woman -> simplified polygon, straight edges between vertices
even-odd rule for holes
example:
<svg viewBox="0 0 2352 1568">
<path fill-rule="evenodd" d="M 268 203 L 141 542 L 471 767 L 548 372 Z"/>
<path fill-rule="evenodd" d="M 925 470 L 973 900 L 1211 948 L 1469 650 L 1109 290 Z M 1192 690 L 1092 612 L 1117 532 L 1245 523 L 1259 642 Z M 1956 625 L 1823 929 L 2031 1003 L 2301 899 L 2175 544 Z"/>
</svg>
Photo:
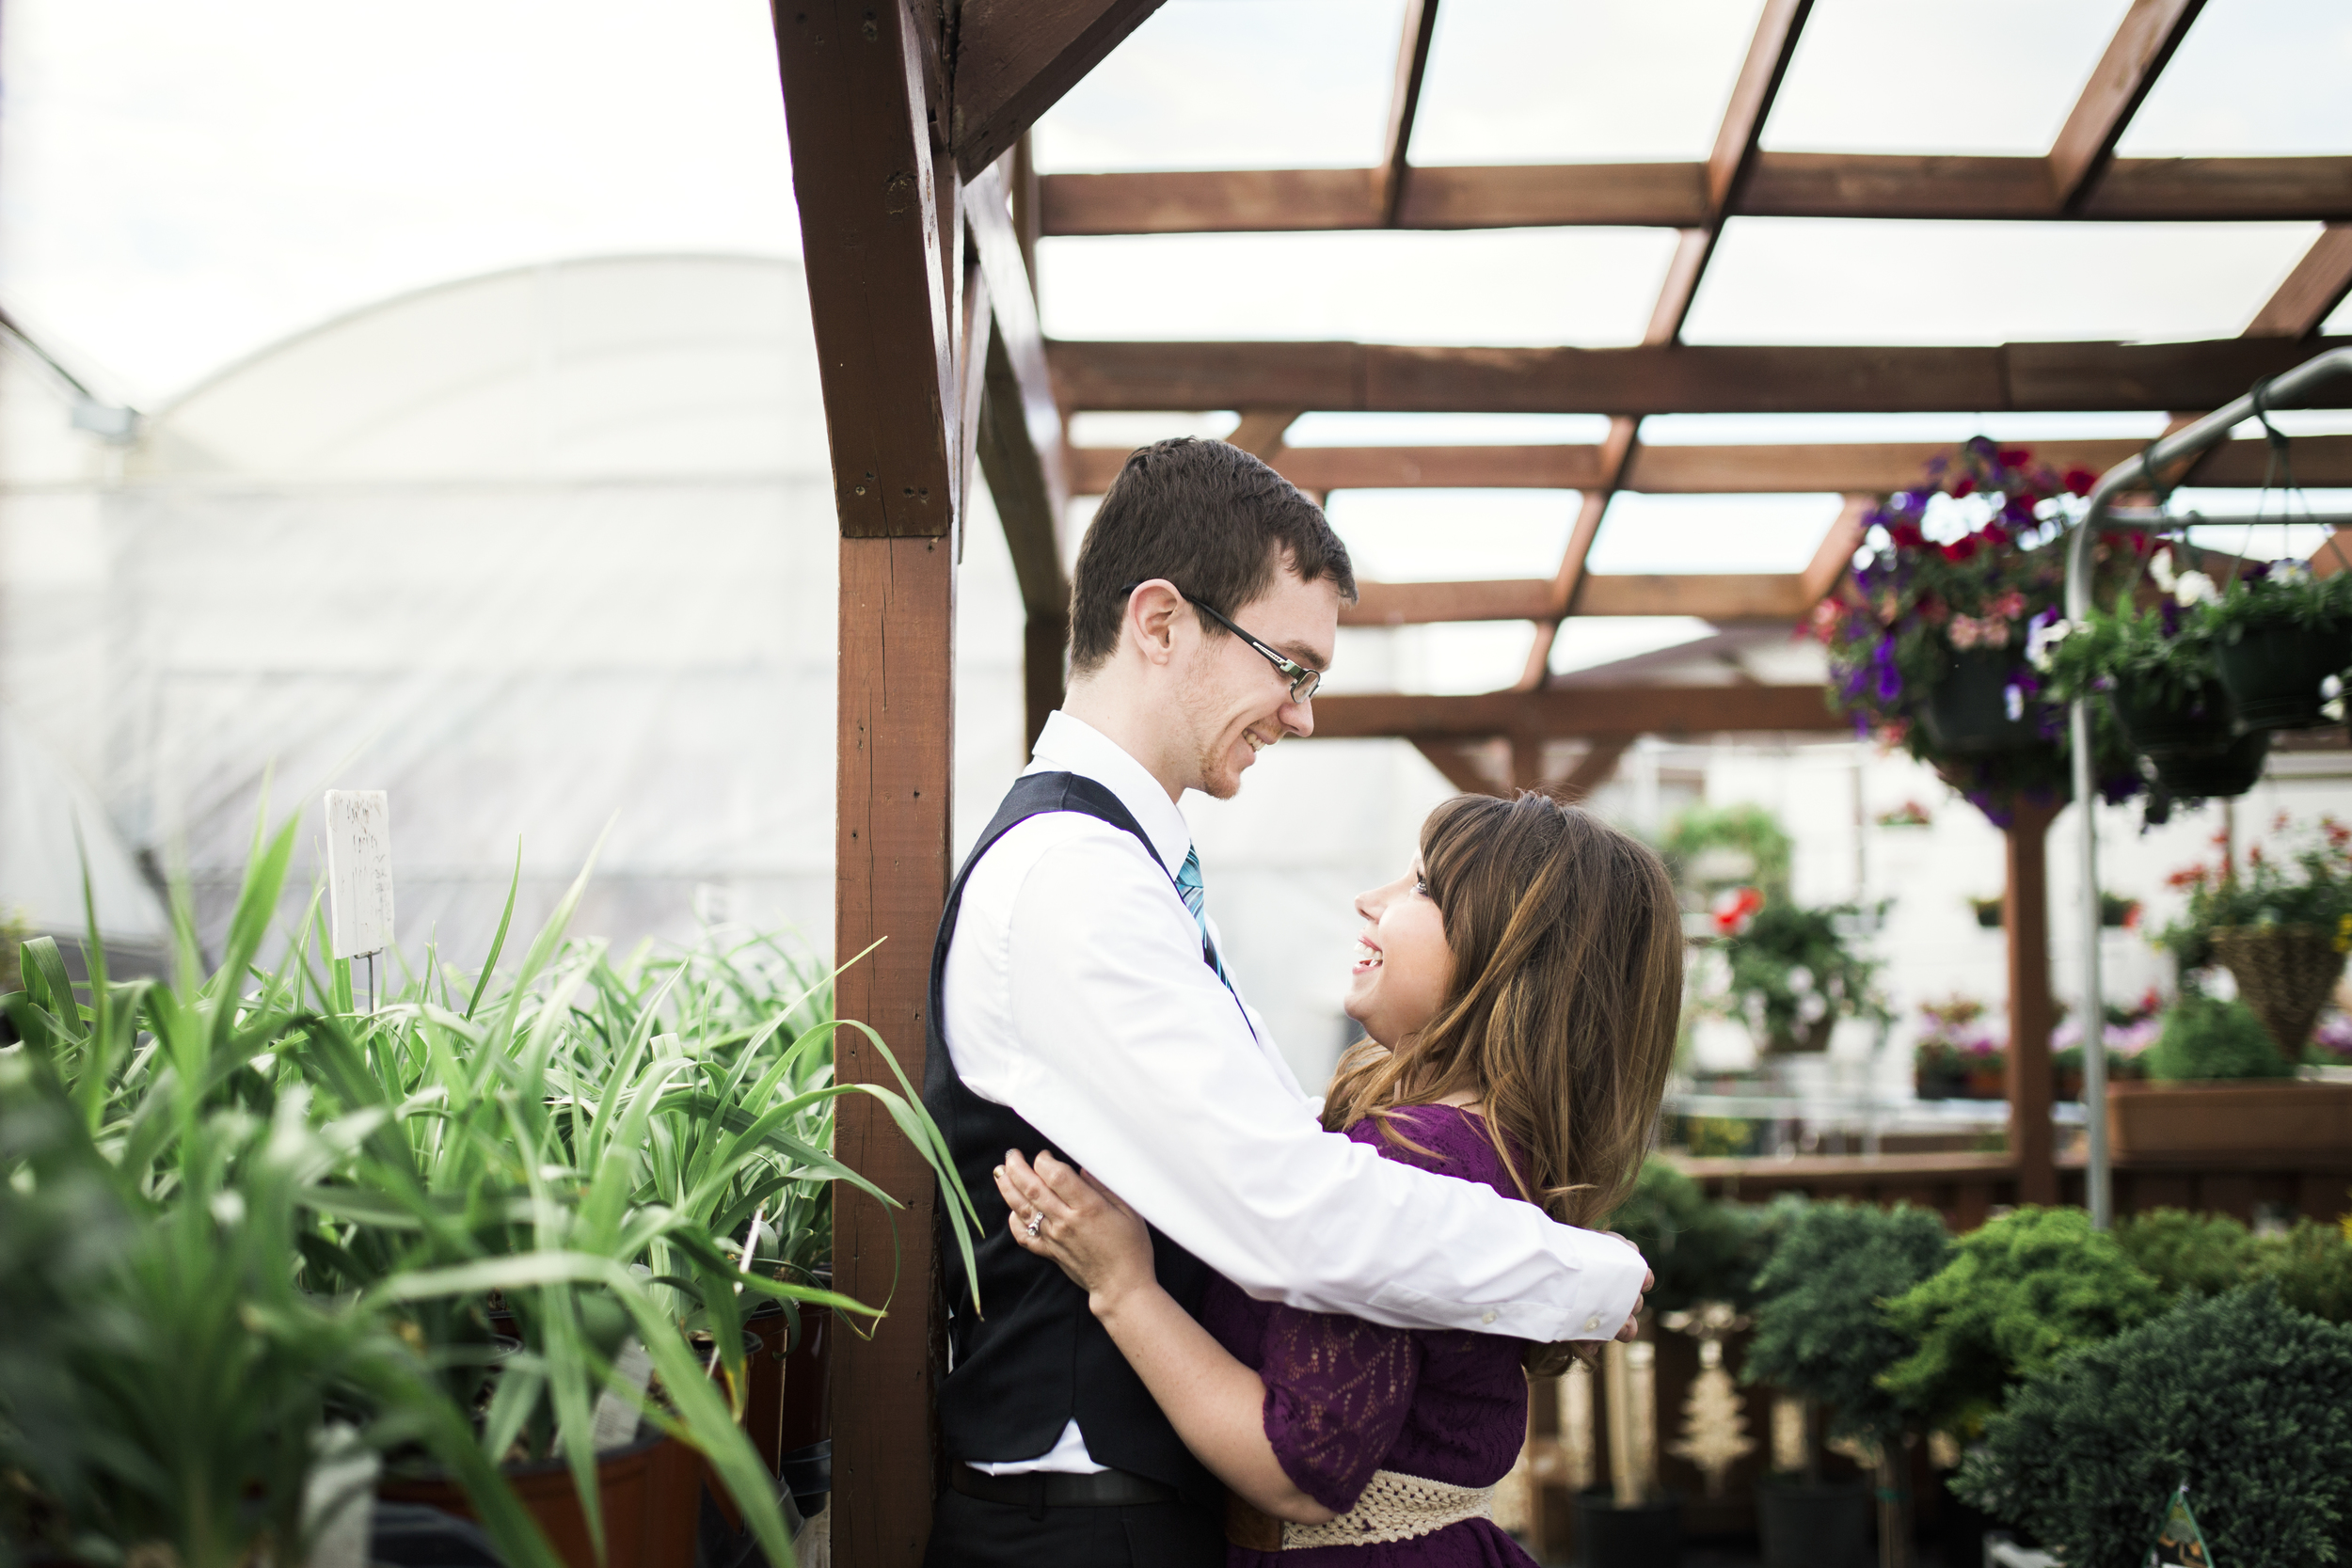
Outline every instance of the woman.
<svg viewBox="0 0 2352 1568">
<path fill-rule="evenodd" d="M 1612 1211 L 1632 1181 L 1661 1100 L 1677 1026 L 1683 945 L 1674 889 L 1659 859 L 1639 842 L 1578 809 L 1525 794 L 1512 802 L 1469 796 L 1443 803 L 1427 818 L 1413 870 L 1356 901 L 1366 925 L 1344 1006 L 1369 1036 L 1343 1058 L 1325 1101 L 1324 1126 L 1395 1158 L 1537 1203 L 1565 1224 L 1593 1227 Z M 1146 1228 L 1114 1196 L 1046 1154 L 1033 1166 L 1015 1155 L 996 1173 L 1021 1244 L 1049 1257 L 1089 1292 L 1090 1307 L 1194 1453 L 1230 1488 L 1230 1565 L 1369 1568 L 1532 1567 L 1532 1560 L 1488 1517 L 1492 1487 L 1512 1466 L 1525 1433 L 1527 1369 L 1560 1370 L 1566 1350 L 1480 1334 L 1405 1330 L 1252 1300 L 1223 1280 L 1213 1283 L 1197 1323 L 1156 1285 Z"/>
</svg>

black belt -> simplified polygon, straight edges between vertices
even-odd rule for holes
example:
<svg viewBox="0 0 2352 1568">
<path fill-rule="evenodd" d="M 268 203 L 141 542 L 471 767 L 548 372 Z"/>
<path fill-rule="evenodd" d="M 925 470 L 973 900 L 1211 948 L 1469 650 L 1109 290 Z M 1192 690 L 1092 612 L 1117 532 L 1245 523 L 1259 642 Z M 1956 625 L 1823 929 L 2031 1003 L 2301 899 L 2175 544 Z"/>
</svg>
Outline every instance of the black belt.
<svg viewBox="0 0 2352 1568">
<path fill-rule="evenodd" d="M 982 1472 L 964 1463 L 956 1463 L 950 1471 L 953 1490 L 980 1500 L 1027 1508 L 1037 1517 L 1046 1509 L 1065 1507 L 1130 1507 L 1175 1501 L 1179 1496 L 1174 1489 L 1135 1474 L 1115 1469 L 1088 1474 L 1037 1471 L 998 1476 Z"/>
</svg>

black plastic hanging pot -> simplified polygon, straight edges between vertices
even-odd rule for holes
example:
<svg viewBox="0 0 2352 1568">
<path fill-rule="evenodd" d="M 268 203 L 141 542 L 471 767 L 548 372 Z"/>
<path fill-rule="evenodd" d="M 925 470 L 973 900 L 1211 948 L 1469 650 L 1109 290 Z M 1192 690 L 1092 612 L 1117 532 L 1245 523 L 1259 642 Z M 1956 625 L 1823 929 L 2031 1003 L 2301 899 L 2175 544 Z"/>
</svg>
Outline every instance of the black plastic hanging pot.
<svg viewBox="0 0 2352 1568">
<path fill-rule="evenodd" d="M 2342 626 L 2281 626 L 2232 628 L 2216 641 L 2217 672 L 2232 701 L 2241 727 L 2252 730 L 2312 728 L 2333 722 L 2323 710 L 2322 684 L 2352 664 L 2352 628 Z"/>
<path fill-rule="evenodd" d="M 2214 799 L 2238 797 L 2248 792 L 2262 777 L 2271 744 L 2271 732 L 2253 729 L 2219 752 L 2204 755 L 2180 755 L 2152 758 L 2159 779 L 2172 797 Z"/>
<path fill-rule="evenodd" d="M 2237 736 L 2234 712 L 2226 690 L 2216 681 L 2208 681 L 2187 699 L 2145 699 L 2121 689 L 2110 694 L 2110 705 L 2133 750 L 2154 760 L 2185 756 L 2210 756 L 2228 748 Z"/>
<path fill-rule="evenodd" d="M 1808 1485 L 1765 1478 L 1756 1483 L 1756 1497 L 1764 1568 L 1869 1568 L 1873 1556 L 1874 1507 L 1871 1487 L 1866 1484 Z"/>
<path fill-rule="evenodd" d="M 1974 649 L 1953 653 L 1918 716 L 1935 751 L 1948 754 L 1985 754 L 2026 749 L 2041 741 L 2030 707 L 2015 686 L 2020 666 L 2007 650 Z"/>
<path fill-rule="evenodd" d="M 1607 1492 L 1586 1492 L 1575 1497 L 1574 1527 L 1578 1568 L 1651 1568 L 1678 1561 L 1680 1551 L 1679 1503 L 1671 1497 L 1630 1506 L 1617 1505 Z"/>
</svg>

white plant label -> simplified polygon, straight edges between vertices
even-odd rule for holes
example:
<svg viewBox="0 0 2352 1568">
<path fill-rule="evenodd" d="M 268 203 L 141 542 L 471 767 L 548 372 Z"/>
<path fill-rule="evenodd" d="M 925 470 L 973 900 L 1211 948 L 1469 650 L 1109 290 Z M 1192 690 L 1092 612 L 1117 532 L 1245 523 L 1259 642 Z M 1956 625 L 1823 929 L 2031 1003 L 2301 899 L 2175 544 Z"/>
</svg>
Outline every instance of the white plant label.
<svg viewBox="0 0 2352 1568">
<path fill-rule="evenodd" d="M 381 790 L 330 790 L 326 793 L 330 955 L 339 959 L 380 951 L 390 943 L 393 930 L 393 888 L 390 861 L 388 794 Z"/>
</svg>

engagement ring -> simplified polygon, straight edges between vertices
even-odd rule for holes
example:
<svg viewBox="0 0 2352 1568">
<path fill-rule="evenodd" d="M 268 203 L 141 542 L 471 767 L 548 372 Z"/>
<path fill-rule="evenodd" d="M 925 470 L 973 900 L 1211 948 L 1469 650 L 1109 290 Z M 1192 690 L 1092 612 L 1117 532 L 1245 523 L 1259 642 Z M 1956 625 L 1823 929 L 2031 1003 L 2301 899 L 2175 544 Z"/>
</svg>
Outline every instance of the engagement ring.
<svg viewBox="0 0 2352 1568">
<path fill-rule="evenodd" d="M 1033 1240 L 1038 1238 L 1043 1216 L 1041 1211 L 1032 1212 L 1025 1228 L 1027 1236 Z"/>
</svg>

